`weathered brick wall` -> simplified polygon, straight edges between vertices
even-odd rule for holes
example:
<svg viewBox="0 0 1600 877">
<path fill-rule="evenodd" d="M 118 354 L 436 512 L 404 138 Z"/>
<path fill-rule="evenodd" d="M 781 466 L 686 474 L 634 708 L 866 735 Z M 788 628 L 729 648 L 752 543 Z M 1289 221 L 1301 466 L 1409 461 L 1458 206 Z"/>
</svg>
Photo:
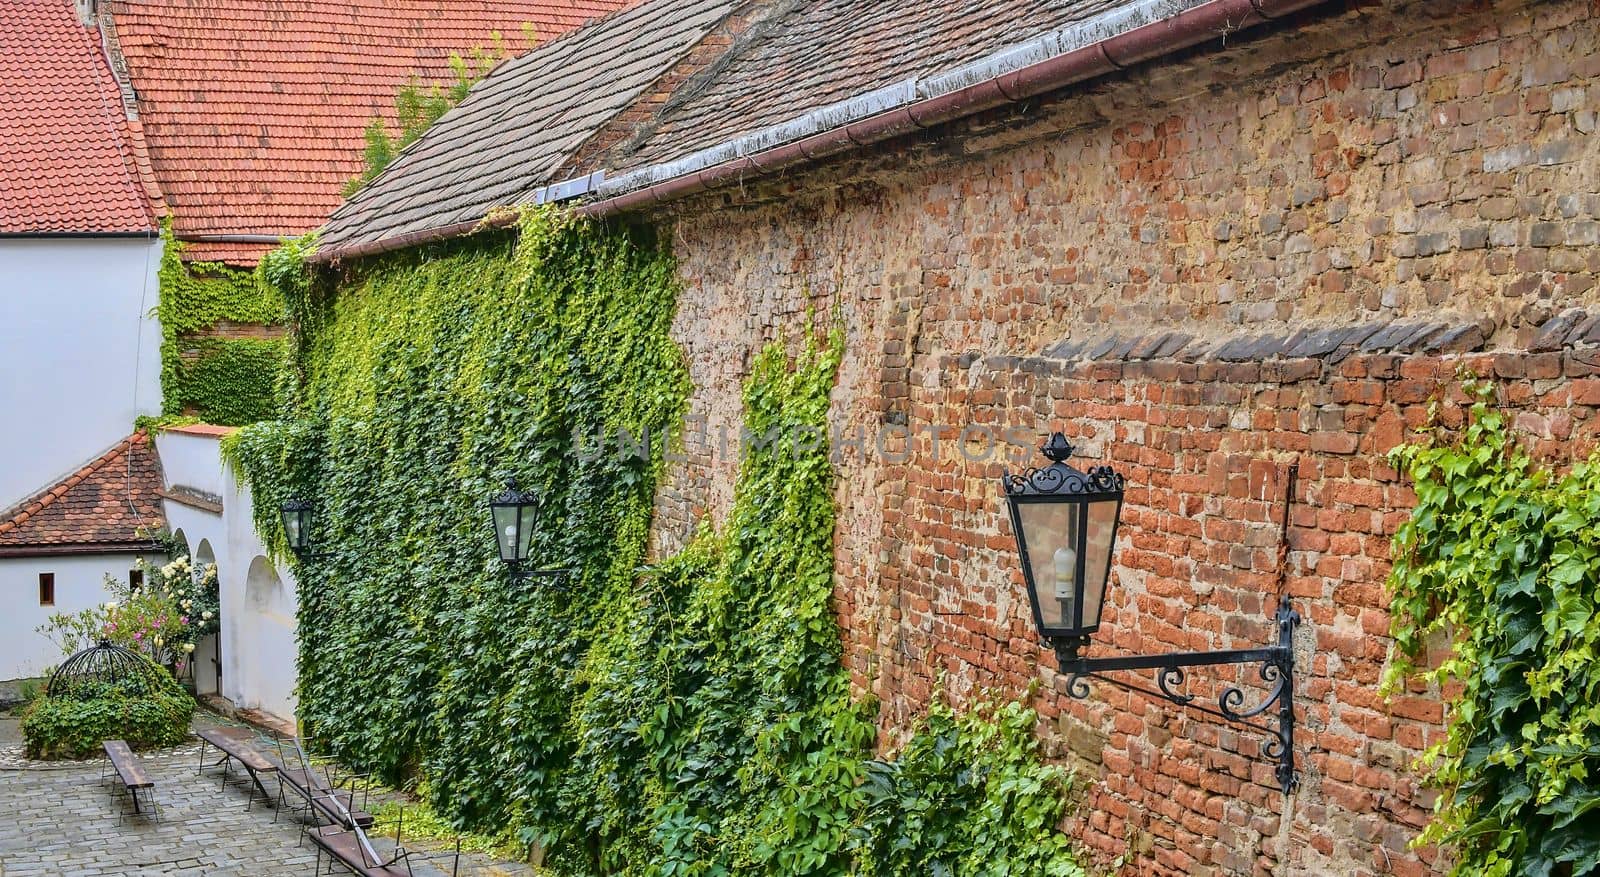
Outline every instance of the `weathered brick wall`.
<svg viewBox="0 0 1600 877">
<path fill-rule="evenodd" d="M 668 216 L 687 288 L 676 327 L 695 381 L 688 459 L 676 464 L 658 502 L 658 549 L 678 546 L 702 517 L 720 520 L 732 499 L 740 383 L 758 346 L 840 315 L 848 341 L 831 417 L 837 433 L 868 438 L 839 459 L 836 595 L 856 687 L 880 697 L 885 730 L 904 727 L 943 683 L 957 700 L 991 689 L 1016 697 L 1037 679 L 1048 745 L 1082 766 L 1088 790 L 1073 833 L 1106 858 L 1135 845 L 1134 874 L 1419 873 L 1443 868 L 1436 853 L 1407 849 L 1429 802 L 1408 764 L 1440 731 L 1440 698 L 1418 691 L 1384 704 L 1375 687 L 1388 649 L 1384 592 L 1389 538 L 1412 498 L 1382 460 L 1462 367 L 1492 375 L 1543 453 L 1562 458 L 1593 444 L 1600 242 L 1600 141 L 1592 136 L 1600 90 L 1600 13 L 1591 1 L 1368 4 L 1184 58 L 825 168 L 680 205 Z M 1308 619 L 1296 696 L 1303 787 L 1285 802 L 1257 754 L 1260 736 L 1101 686 L 1087 703 L 1065 697 L 1053 658 L 1034 641 L 997 488 L 1000 462 L 970 462 L 933 424 L 1068 429 L 1088 458 L 1111 458 L 1131 477 L 1113 599 L 1098 648 L 1106 652 L 1238 647 L 1268 643 L 1285 467 L 1298 459 L 1301 476 L 1283 585 Z M 1238 677 L 1197 671 L 1189 680 L 1198 693 Z M 1307 336 L 1298 329 L 1337 326 L 1351 331 Z"/>
</svg>

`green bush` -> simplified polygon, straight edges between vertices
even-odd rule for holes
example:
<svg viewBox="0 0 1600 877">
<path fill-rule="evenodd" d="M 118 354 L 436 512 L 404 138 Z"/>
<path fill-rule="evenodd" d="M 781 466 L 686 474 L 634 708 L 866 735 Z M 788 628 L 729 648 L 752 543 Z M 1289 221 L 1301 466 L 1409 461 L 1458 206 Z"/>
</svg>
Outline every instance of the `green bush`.
<svg viewBox="0 0 1600 877">
<path fill-rule="evenodd" d="M 135 750 L 169 747 L 185 741 L 196 702 L 166 671 L 151 664 L 151 678 L 159 681 L 154 693 L 133 693 L 128 685 L 93 683 L 77 687 L 66 695 L 40 697 L 26 708 L 21 725 L 29 758 L 50 760 L 84 758 L 100 752 L 103 740 L 122 739 Z"/>
</svg>

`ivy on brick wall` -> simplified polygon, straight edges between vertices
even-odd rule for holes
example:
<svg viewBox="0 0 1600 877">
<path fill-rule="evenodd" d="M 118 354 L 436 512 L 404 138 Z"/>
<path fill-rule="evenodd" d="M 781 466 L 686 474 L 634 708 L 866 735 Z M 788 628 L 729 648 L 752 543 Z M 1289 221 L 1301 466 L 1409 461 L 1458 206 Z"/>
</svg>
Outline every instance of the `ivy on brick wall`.
<svg viewBox="0 0 1600 877">
<path fill-rule="evenodd" d="M 1453 845 L 1459 875 L 1584 875 L 1600 873 L 1600 635 L 1600 525 L 1600 454 L 1560 472 L 1540 465 L 1521 446 L 1485 384 L 1467 384 L 1475 400 L 1463 430 L 1437 430 L 1393 452 L 1392 462 L 1414 481 L 1418 506 L 1394 538 L 1393 617 L 1396 656 L 1386 683 L 1392 689 L 1413 679 L 1460 689 L 1449 701 L 1447 735 L 1422 757 L 1430 779 L 1443 793 L 1434 820 L 1418 842 Z M 1431 670 L 1418 666 L 1431 643 L 1450 652 Z"/>
<path fill-rule="evenodd" d="M 224 425 L 240 425 L 274 415 L 273 383 L 285 348 L 282 340 L 271 338 L 227 338 L 213 333 L 221 323 L 265 326 L 282 324 L 285 303 L 274 287 L 260 283 L 255 272 L 218 263 L 183 261 L 182 244 L 174 238 L 169 221 L 163 223 L 164 250 L 159 272 L 160 294 L 158 313 L 163 332 L 162 361 L 163 413 L 169 417 L 189 415 L 204 421 Z"/>
<path fill-rule="evenodd" d="M 557 873 L 651 875 L 787 874 L 1082 874 L 1058 824 L 1066 809 L 1067 774 L 1039 762 L 1032 711 L 1008 704 L 961 715 L 936 707 L 897 760 L 875 759 L 874 705 L 852 701 L 832 599 L 833 473 L 826 448 L 813 442 L 758 444 L 742 460 L 733 508 L 720 532 L 705 528 L 684 552 L 644 568 L 656 487 L 665 469 L 662 442 L 618 448 L 619 428 L 636 437 L 682 421 L 690 388 L 685 364 L 670 335 L 678 291 L 674 263 L 648 235 L 541 210 L 525 213 L 517 232 L 383 257 L 345 276 L 338 291 L 301 284 L 286 291 L 298 351 L 288 362 L 296 419 L 258 423 L 227 439 L 223 449 L 253 487 L 258 528 L 282 553 L 277 504 L 293 494 L 313 500 L 319 559 L 299 564 L 300 717 L 322 745 L 347 762 L 419 786 L 433 810 L 461 826 L 493 834 L 507 832 L 543 850 Z M 793 358 L 777 343 L 757 356 L 744 394 L 747 424 L 757 436 L 823 426 L 842 342 L 838 336 L 803 343 Z M 485 503 L 510 478 L 542 494 L 536 563 L 574 571 L 562 585 L 514 580 L 498 559 Z M 597 435 L 613 437 L 604 453 L 592 448 Z"/>
</svg>

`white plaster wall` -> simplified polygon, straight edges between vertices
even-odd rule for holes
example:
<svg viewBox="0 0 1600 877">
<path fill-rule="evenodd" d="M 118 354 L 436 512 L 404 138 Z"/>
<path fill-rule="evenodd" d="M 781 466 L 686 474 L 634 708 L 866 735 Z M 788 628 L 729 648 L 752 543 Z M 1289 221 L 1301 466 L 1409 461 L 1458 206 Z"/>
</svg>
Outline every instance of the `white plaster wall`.
<svg viewBox="0 0 1600 877">
<path fill-rule="evenodd" d="M 65 658 L 57 645 L 36 630 L 55 612 L 70 613 L 93 607 L 113 598 L 104 588 L 104 578 L 108 573 L 125 582 L 130 570 L 136 568 L 140 554 L 118 554 L 46 556 L 34 558 L 0 558 L 0 593 L 6 600 L 4 611 L 0 611 L 0 679 L 37 678 Z M 55 606 L 39 606 L 38 579 L 40 573 L 55 573 Z M 159 555 L 145 555 L 148 560 L 157 562 L 165 560 Z"/>
<path fill-rule="evenodd" d="M 166 430 L 157 434 L 156 443 L 164 474 L 168 487 L 180 486 L 221 498 L 226 488 L 224 468 L 220 455 L 218 437 Z M 188 545 L 194 549 L 209 533 L 197 533 L 190 537 L 186 529 L 185 536 Z M 212 544 L 220 556 L 224 547 L 220 540 L 212 538 Z M 180 526 L 174 522 L 168 526 L 175 534 Z M 213 518 L 217 516 L 198 510 L 192 511 Z"/>
<path fill-rule="evenodd" d="M 9 426 L 0 433 L 0 508 L 5 508 L 61 479 L 130 434 L 138 414 L 160 414 L 159 360 L 161 333 L 154 311 L 158 301 L 158 271 L 162 245 L 159 238 L 62 238 L 0 239 L 0 416 Z"/>
<path fill-rule="evenodd" d="M 238 483 L 230 468 L 222 464 L 217 437 L 166 431 L 155 438 L 168 487 L 185 487 L 221 497 L 223 512 L 219 515 L 167 500 L 165 508 L 171 530 L 181 533 L 198 558 L 204 543 L 215 555 L 218 566 L 221 625 L 218 640 L 221 670 L 220 694 L 239 707 L 258 709 L 292 721 L 295 714 L 294 690 L 297 677 L 297 649 L 294 630 L 297 610 L 296 582 L 288 569 L 276 566 L 266 559 L 266 549 L 255 532 L 250 491 Z"/>
</svg>

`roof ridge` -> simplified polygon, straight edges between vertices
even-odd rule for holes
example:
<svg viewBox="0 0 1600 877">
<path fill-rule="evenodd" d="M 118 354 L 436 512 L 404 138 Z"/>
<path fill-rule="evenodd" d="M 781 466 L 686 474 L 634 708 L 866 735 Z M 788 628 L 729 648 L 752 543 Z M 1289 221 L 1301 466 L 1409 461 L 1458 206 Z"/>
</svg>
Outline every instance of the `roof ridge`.
<svg viewBox="0 0 1600 877">
<path fill-rule="evenodd" d="M 126 74 L 126 60 L 122 53 L 114 19 L 109 8 L 103 8 L 87 28 L 94 31 L 98 38 L 99 54 L 111 79 L 112 86 L 118 93 L 121 112 L 112 114 L 120 125 L 131 154 L 123 154 L 134 183 L 143 191 L 146 211 L 154 228 L 158 228 L 166 211 L 165 198 L 155 174 L 143 132 L 143 126 L 137 112 L 137 97 L 131 81 Z"/>
<path fill-rule="evenodd" d="M 159 211 L 156 205 L 160 193 L 142 175 L 139 160 L 139 146 L 135 145 L 135 132 L 123 101 L 124 90 L 106 43 L 105 34 L 96 23 L 81 24 L 87 39 L 94 45 L 96 95 L 104 121 L 108 124 L 129 183 L 139 194 L 142 209 L 154 230 L 158 225 Z M 104 86 L 108 86 L 118 97 L 114 104 L 107 100 Z"/>
<path fill-rule="evenodd" d="M 608 157 L 629 154 L 659 130 L 665 114 L 697 94 L 724 72 L 735 59 L 768 37 L 781 20 L 795 12 L 806 0 L 747 0 L 729 11 L 720 23 L 687 48 L 677 64 L 653 81 L 652 86 L 671 76 L 679 66 L 716 31 L 724 27 L 736 15 L 749 15 L 752 19 L 742 31 L 735 33 L 727 45 L 699 69 L 683 77 L 678 87 L 671 90 L 657 107 L 652 108 L 647 117 L 627 136 L 620 139 L 601 152 Z M 613 123 L 622 118 L 628 109 L 638 105 L 637 100 L 613 119 Z M 581 169 L 581 164 L 574 159 L 574 171 Z M 581 149 L 573 151 L 575 156 L 581 154 Z M 590 140 L 598 138 L 599 131 Z"/>
<path fill-rule="evenodd" d="M 135 441 L 145 439 L 148 433 L 141 429 L 119 441 L 109 449 L 65 477 L 28 496 L 0 513 L 0 535 L 13 531 L 52 505 L 72 489 L 116 459 L 130 452 Z"/>
</svg>

